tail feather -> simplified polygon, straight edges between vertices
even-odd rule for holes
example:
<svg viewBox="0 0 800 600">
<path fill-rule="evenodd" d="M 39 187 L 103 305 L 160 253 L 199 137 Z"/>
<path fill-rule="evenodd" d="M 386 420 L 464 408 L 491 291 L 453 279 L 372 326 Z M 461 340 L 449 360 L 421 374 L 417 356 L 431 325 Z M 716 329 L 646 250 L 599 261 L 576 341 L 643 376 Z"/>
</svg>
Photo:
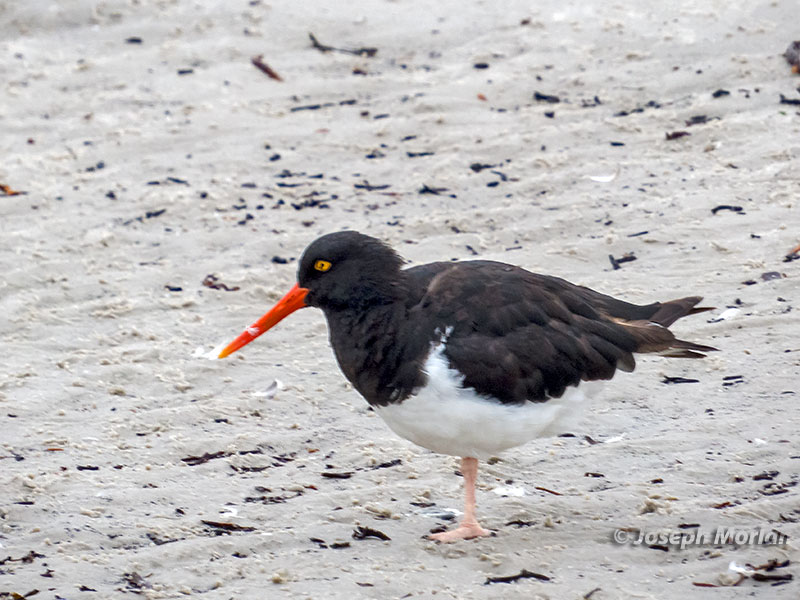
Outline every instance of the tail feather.
<svg viewBox="0 0 800 600">
<path fill-rule="evenodd" d="M 645 353 L 656 353 L 662 356 L 678 358 L 704 358 L 706 352 L 716 351 L 716 348 L 684 340 L 677 339 L 668 327 L 682 317 L 712 310 L 712 307 L 696 307 L 703 297 L 693 296 L 651 305 L 656 309 L 645 319 L 628 320 L 624 319 L 614 319 L 619 323 L 623 325 L 635 338 L 637 342 L 636 352 Z"/>
<path fill-rule="evenodd" d="M 678 339 L 674 339 L 670 348 L 690 351 L 707 352 L 718 351 L 718 349 L 714 347 L 709 346 L 683 340 Z"/>
<path fill-rule="evenodd" d="M 718 349 L 710 346 L 696 344 L 676 339 L 672 346 L 656 353 L 660 356 L 671 358 L 705 358 L 707 352 L 718 351 Z"/>
<path fill-rule="evenodd" d="M 654 314 L 650 316 L 650 320 L 666 327 L 671 326 L 674 322 L 683 317 L 715 309 L 715 307 L 699 307 L 695 306 L 702 300 L 702 297 L 696 296 L 691 296 L 658 304 L 658 308 Z"/>
<path fill-rule="evenodd" d="M 677 339 L 669 329 L 656 323 L 650 322 L 635 321 L 622 323 L 635 338 L 637 342 L 636 353 L 656 353 L 662 356 L 680 358 L 705 358 L 705 353 L 719 350 L 713 347 L 683 340 Z"/>
<path fill-rule="evenodd" d="M 717 351 L 714 347 L 677 339 L 669 329 L 672 324 L 683 317 L 713 310 L 715 307 L 697 306 L 702 300 L 702 296 L 691 296 L 664 302 L 645 305 L 637 305 L 621 301 L 609 296 L 602 295 L 587 288 L 580 288 L 583 296 L 586 300 L 599 307 L 601 314 L 611 321 L 620 325 L 634 338 L 635 346 L 632 351 L 638 353 L 656 353 L 664 356 L 680 358 L 703 358 L 706 352 Z M 632 355 L 627 362 L 619 362 L 617 366 L 622 370 L 633 370 L 634 364 Z"/>
</svg>

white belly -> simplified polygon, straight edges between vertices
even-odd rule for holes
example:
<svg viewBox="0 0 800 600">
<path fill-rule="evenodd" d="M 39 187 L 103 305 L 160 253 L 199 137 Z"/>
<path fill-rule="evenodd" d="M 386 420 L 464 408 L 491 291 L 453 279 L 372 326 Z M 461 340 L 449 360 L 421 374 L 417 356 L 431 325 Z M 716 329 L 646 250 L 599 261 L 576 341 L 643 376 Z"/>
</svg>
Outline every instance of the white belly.
<svg viewBox="0 0 800 600">
<path fill-rule="evenodd" d="M 373 407 L 394 432 L 418 445 L 439 453 L 463 457 L 486 458 L 539 437 L 555 435 L 576 424 L 581 412 L 580 408 L 585 399 L 583 387 L 571 387 L 559 398 L 541 402 L 528 402 L 522 405 L 504 405 L 462 386 L 463 377 L 456 371 L 449 368 L 446 358 L 442 355 L 443 346 L 439 346 L 432 351 L 425 364 L 428 381 L 427 385 L 400 403 Z"/>
</svg>

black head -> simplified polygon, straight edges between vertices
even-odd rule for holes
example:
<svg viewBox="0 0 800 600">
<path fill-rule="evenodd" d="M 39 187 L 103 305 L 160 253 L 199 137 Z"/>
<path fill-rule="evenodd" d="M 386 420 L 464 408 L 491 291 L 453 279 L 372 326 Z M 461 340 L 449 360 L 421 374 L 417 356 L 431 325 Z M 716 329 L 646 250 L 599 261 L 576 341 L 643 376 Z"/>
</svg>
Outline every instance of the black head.
<svg viewBox="0 0 800 600">
<path fill-rule="evenodd" d="M 297 277 L 299 286 L 309 290 L 305 300 L 306 304 L 324 309 L 337 310 L 348 308 L 361 308 L 365 306 L 390 302 L 398 298 L 402 291 L 400 269 L 404 261 L 394 250 L 381 241 L 354 231 L 343 231 L 325 235 L 312 242 L 304 252 L 300 260 Z"/>
</svg>

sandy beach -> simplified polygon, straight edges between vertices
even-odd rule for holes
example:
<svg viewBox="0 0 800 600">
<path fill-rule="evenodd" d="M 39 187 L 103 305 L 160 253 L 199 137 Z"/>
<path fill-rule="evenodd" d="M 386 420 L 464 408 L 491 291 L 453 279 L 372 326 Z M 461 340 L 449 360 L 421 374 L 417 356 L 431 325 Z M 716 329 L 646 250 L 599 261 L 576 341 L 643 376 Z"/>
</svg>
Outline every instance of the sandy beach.
<svg viewBox="0 0 800 600">
<path fill-rule="evenodd" d="M 800 80 L 780 54 L 799 36 L 795 1 L 619 3 L 362 0 L 341 5 L 327 2 L 90 0 L 0 2 L 0 145 L 0 339 L 0 599 L 73 600 L 126 597 L 243 599 L 446 598 L 464 599 L 798 598 L 800 522 L 800 294 L 800 261 L 785 257 L 800 241 Z M 492 537 L 447 545 L 425 539 L 430 530 L 451 523 L 463 506 L 457 459 L 428 452 L 394 436 L 342 376 L 329 347 L 322 312 L 303 310 L 227 360 L 208 359 L 294 285 L 297 259 L 312 239 L 348 227 L 390 242 L 411 264 L 476 257 L 513 263 L 640 304 L 698 294 L 716 310 L 679 321 L 673 329 L 680 337 L 720 348 L 703 361 L 640 357 L 636 371 L 606 383 L 571 436 L 537 440 L 480 465 L 477 510 Z"/>
</svg>

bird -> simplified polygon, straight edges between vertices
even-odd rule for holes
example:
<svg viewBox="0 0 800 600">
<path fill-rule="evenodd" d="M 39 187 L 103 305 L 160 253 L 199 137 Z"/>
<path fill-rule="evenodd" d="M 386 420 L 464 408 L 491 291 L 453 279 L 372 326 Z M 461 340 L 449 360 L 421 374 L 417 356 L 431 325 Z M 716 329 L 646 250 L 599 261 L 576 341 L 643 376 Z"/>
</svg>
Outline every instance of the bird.
<svg viewBox="0 0 800 600">
<path fill-rule="evenodd" d="M 538 437 L 563 433 L 558 429 L 571 420 L 584 402 L 584 388 L 591 383 L 611 379 L 617 371 L 634 371 L 636 353 L 653 353 L 676 358 L 701 358 L 716 348 L 679 339 L 668 329 L 677 319 L 714 308 L 697 306 L 703 297 L 694 296 L 643 305 L 629 303 L 553 276 L 533 273 L 517 266 L 488 260 L 443 261 L 404 268 L 404 260 L 387 243 L 356 231 L 348 230 L 325 234 L 309 244 L 299 260 L 296 283 L 278 303 L 218 353 L 223 359 L 270 329 L 288 315 L 304 307 L 319 307 L 327 320 L 330 344 L 343 374 L 395 434 L 433 452 L 459 457 L 464 489 L 464 515 L 457 528 L 428 536 L 435 541 L 451 542 L 491 535 L 477 522 L 475 486 L 479 462 Z"/>
</svg>

